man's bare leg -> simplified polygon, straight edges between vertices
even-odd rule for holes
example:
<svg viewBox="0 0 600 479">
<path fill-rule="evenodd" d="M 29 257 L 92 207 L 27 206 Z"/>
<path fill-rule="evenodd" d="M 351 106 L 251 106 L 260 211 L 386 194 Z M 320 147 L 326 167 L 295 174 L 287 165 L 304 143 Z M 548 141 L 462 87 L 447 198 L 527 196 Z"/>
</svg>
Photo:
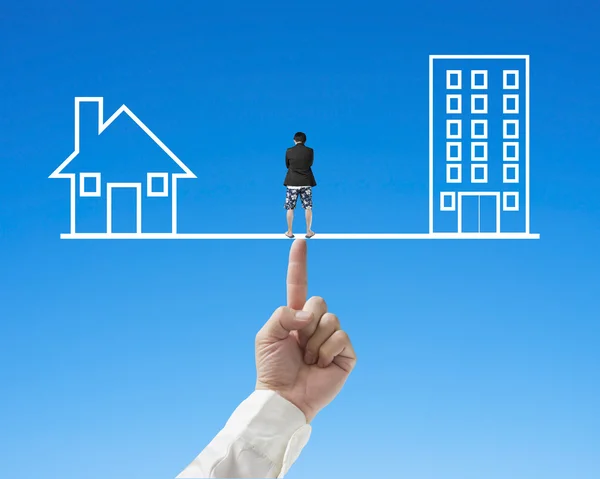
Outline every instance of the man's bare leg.
<svg viewBox="0 0 600 479">
<path fill-rule="evenodd" d="M 294 210 L 290 209 L 289 208 L 286 212 L 286 217 L 288 229 L 287 232 L 288 237 L 293 235 L 292 231 L 293 227 Z"/>
<path fill-rule="evenodd" d="M 314 234 L 315 233 L 311 230 L 312 222 L 312 208 L 307 208 L 306 210 L 305 208 L 306 228 L 306 235 L 309 236 L 313 236 Z"/>
</svg>

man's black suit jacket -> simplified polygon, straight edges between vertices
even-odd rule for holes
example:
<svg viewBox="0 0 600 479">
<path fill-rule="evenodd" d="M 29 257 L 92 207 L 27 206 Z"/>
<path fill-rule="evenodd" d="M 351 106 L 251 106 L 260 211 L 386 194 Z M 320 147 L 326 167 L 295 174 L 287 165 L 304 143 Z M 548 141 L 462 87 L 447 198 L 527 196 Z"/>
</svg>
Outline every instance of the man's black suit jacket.
<svg viewBox="0 0 600 479">
<path fill-rule="evenodd" d="M 284 186 L 309 186 L 313 187 L 317 184 L 311 168 L 313 164 L 314 157 L 314 153 L 313 149 L 308 147 L 300 142 L 293 147 L 287 149 L 285 160 L 288 171 L 284 181 Z"/>
</svg>

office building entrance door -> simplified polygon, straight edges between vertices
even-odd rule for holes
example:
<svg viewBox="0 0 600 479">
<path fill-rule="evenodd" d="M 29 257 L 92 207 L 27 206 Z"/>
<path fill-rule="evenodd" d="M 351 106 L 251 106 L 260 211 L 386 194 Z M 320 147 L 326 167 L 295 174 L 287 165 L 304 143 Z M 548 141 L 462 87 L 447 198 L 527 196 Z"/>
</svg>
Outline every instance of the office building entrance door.
<svg viewBox="0 0 600 479">
<path fill-rule="evenodd" d="M 500 232 L 500 193 L 490 192 L 463 192 L 458 194 L 458 233 L 496 233 Z"/>
</svg>

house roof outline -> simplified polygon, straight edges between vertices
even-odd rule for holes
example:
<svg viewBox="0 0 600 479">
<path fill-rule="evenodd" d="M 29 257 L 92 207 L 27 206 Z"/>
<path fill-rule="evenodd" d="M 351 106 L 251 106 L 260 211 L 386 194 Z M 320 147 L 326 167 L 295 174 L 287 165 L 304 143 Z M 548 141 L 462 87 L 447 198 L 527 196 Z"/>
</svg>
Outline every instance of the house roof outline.
<svg viewBox="0 0 600 479">
<path fill-rule="evenodd" d="M 173 175 L 179 178 L 198 178 L 166 145 L 124 104 L 120 107 L 104 122 L 104 97 L 75 97 L 75 111 L 74 150 L 69 157 L 60 164 L 51 174 L 48 178 L 73 178 L 73 173 L 63 173 L 63 170 L 80 154 L 80 103 L 85 102 L 98 103 L 98 135 L 102 134 L 121 114 L 125 114 L 131 118 L 170 158 L 182 169 L 184 173 Z"/>
</svg>

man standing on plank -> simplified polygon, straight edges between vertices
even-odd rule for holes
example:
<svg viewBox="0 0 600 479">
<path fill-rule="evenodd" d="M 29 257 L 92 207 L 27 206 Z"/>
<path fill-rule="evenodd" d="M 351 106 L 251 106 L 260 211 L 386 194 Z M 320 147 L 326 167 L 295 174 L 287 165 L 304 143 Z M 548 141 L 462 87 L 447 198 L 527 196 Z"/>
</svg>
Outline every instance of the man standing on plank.
<svg viewBox="0 0 600 479">
<path fill-rule="evenodd" d="M 316 186 L 316 182 L 311 168 L 314 160 L 314 150 L 305 145 L 306 139 L 306 133 L 299 132 L 294 135 L 294 140 L 295 146 L 287 149 L 285 159 L 286 167 L 288 171 L 283 184 L 287 187 L 285 204 L 287 224 L 288 228 L 285 234 L 289 238 L 294 238 L 293 229 L 294 210 L 299 195 L 305 212 L 306 224 L 306 238 L 311 238 L 316 234 L 311 230 L 312 220 L 312 187 Z"/>
</svg>

